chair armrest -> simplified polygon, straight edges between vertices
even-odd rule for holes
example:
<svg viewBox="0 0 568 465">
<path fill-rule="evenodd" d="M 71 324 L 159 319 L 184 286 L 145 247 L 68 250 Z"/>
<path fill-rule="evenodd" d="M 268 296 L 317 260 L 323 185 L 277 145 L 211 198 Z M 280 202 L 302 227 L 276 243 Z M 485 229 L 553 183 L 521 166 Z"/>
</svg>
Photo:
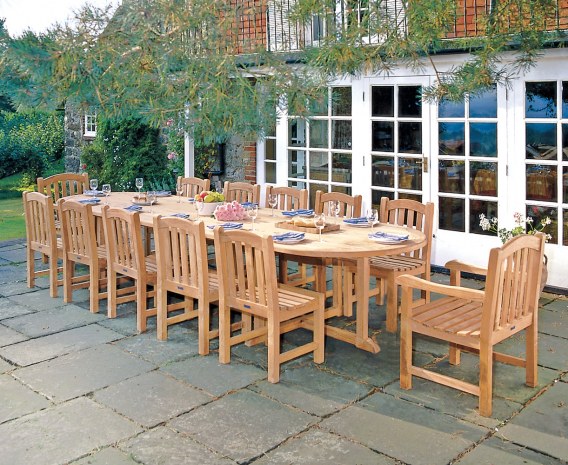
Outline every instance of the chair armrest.
<svg viewBox="0 0 568 465">
<path fill-rule="evenodd" d="M 451 271 L 464 272 L 486 276 L 487 274 L 487 269 L 482 267 L 477 266 L 468 264 L 457 260 L 452 260 L 447 262 L 444 266 Z"/>
<path fill-rule="evenodd" d="M 404 288 L 404 287 L 408 287 L 437 293 L 452 297 L 482 301 L 485 296 L 485 292 L 481 290 L 467 288 L 442 284 L 436 283 L 410 275 L 401 275 L 396 280 L 397 284 Z"/>
</svg>

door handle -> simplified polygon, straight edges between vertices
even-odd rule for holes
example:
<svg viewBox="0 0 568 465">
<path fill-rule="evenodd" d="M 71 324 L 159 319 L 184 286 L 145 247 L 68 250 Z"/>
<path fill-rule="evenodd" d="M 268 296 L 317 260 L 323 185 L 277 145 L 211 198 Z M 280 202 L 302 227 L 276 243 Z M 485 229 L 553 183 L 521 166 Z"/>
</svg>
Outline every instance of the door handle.
<svg viewBox="0 0 568 465">
<path fill-rule="evenodd" d="M 429 168 L 428 157 L 424 156 L 420 159 L 416 160 L 416 162 L 420 167 L 421 165 L 424 173 L 428 173 Z"/>
</svg>

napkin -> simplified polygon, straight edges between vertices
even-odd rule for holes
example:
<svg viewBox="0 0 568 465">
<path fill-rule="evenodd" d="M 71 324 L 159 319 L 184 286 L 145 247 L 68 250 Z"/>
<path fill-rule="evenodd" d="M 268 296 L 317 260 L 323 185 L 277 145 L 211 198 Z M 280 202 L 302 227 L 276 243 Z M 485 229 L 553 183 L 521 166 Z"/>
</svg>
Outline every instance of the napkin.
<svg viewBox="0 0 568 465">
<path fill-rule="evenodd" d="M 281 234 L 277 234 L 272 236 L 274 241 L 282 241 L 299 240 L 303 239 L 306 235 L 303 233 L 289 232 Z"/>
<path fill-rule="evenodd" d="M 86 190 L 82 193 L 85 195 L 93 195 L 91 196 L 98 195 L 104 195 L 103 191 L 97 190 Z"/>
<path fill-rule="evenodd" d="M 233 223 L 227 222 L 229 223 L 225 223 L 216 225 L 210 225 L 206 226 L 210 229 L 214 229 L 216 226 L 220 226 L 224 228 L 225 230 L 240 229 L 244 226 L 243 225 L 242 223 Z"/>
<path fill-rule="evenodd" d="M 282 214 L 286 216 L 292 216 L 301 215 L 308 216 L 306 215 L 311 215 L 315 212 L 311 209 L 298 209 L 300 210 L 287 211 L 283 211 Z"/>
<path fill-rule="evenodd" d="M 366 217 L 360 217 L 356 218 L 348 218 L 343 220 L 345 223 L 350 224 L 367 224 L 369 223 Z"/>
<path fill-rule="evenodd" d="M 132 211 L 141 211 L 142 209 L 142 207 L 137 205 L 129 205 L 131 206 L 125 207 L 125 210 Z"/>
<path fill-rule="evenodd" d="M 183 213 L 176 213 L 169 216 L 183 218 L 183 219 L 187 219 L 191 216 L 190 215 Z"/>
<path fill-rule="evenodd" d="M 241 206 L 245 208 L 254 206 L 258 206 L 258 204 L 256 203 L 248 202 L 244 202 L 240 204 L 242 205 Z"/>
<path fill-rule="evenodd" d="M 404 241 L 408 239 L 409 238 L 409 234 L 403 235 L 395 234 L 391 233 L 387 233 L 379 231 L 376 231 L 378 232 L 371 233 L 367 236 L 371 239 L 386 239 L 394 241 Z"/>
<path fill-rule="evenodd" d="M 92 199 L 85 199 L 79 200 L 80 203 L 87 204 L 95 205 L 99 203 L 100 201 L 100 199 L 94 198 Z"/>
</svg>

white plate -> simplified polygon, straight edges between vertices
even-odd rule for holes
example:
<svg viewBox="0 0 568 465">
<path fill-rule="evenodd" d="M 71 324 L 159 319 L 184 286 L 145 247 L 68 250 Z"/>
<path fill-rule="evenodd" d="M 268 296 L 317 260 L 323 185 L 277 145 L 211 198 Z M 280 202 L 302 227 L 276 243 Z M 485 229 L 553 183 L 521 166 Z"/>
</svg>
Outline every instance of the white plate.
<svg viewBox="0 0 568 465">
<path fill-rule="evenodd" d="M 377 238 L 369 238 L 373 241 L 384 244 L 397 244 L 406 242 L 408 239 L 401 240 L 397 240 L 388 238 L 375 237 Z"/>
<path fill-rule="evenodd" d="M 344 222 L 344 224 L 351 227 L 368 228 L 371 226 L 370 223 L 354 223 Z"/>
<path fill-rule="evenodd" d="M 294 239 L 274 240 L 275 243 L 282 244 L 293 244 L 301 242 L 305 240 L 305 237 L 302 238 Z"/>
</svg>

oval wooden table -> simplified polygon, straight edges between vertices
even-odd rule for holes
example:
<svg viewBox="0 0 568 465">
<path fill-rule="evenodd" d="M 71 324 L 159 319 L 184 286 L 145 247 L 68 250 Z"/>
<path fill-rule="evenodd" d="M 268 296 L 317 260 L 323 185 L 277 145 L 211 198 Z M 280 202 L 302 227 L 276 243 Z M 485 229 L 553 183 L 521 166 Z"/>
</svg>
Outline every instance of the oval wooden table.
<svg viewBox="0 0 568 465">
<path fill-rule="evenodd" d="M 323 261 L 347 259 L 356 261 L 358 282 L 367 283 L 356 287 L 357 299 L 356 328 L 355 332 L 333 326 L 326 325 L 326 335 L 352 344 L 361 349 L 376 353 L 380 350 L 378 343 L 369 336 L 368 323 L 370 273 L 369 268 L 369 257 L 405 253 L 421 248 L 426 244 L 426 238 L 422 231 L 382 224 L 374 227 L 374 231 L 382 231 L 409 235 L 409 239 L 401 243 L 391 244 L 383 244 L 368 239 L 370 228 L 365 228 L 349 226 L 341 222 L 339 230 L 322 234 L 321 243 L 317 233 L 306 233 L 304 241 L 294 244 L 285 244 L 274 242 L 275 252 L 288 255 L 292 261 L 296 256 L 300 261 L 304 258 Z M 158 214 L 165 216 L 177 213 L 191 214 L 193 218 L 197 217 L 195 206 L 186 198 L 179 199 L 175 196 L 159 197 L 153 206 L 143 206 L 140 217 L 143 226 L 153 227 L 153 216 Z M 276 210 L 272 218 L 270 208 L 259 208 L 258 217 L 254 220 L 255 233 L 262 235 L 280 234 L 287 231 L 276 224 L 288 219 Z M 112 192 L 107 200 L 111 207 L 128 207 L 137 193 L 126 192 Z M 315 289 L 322 292 L 326 289 L 325 271 L 316 273 Z M 101 213 L 101 208 L 106 202 L 106 198 L 100 198 L 100 203 L 93 206 L 93 213 L 98 217 Z M 206 226 L 222 224 L 211 217 L 200 216 Z M 247 218 L 241 221 L 244 225 L 244 229 L 252 230 L 252 221 Z M 213 230 L 205 227 L 207 239 L 213 240 Z M 75 197 L 85 199 L 85 195 Z M 321 270 L 325 267 L 315 267 Z"/>
</svg>

